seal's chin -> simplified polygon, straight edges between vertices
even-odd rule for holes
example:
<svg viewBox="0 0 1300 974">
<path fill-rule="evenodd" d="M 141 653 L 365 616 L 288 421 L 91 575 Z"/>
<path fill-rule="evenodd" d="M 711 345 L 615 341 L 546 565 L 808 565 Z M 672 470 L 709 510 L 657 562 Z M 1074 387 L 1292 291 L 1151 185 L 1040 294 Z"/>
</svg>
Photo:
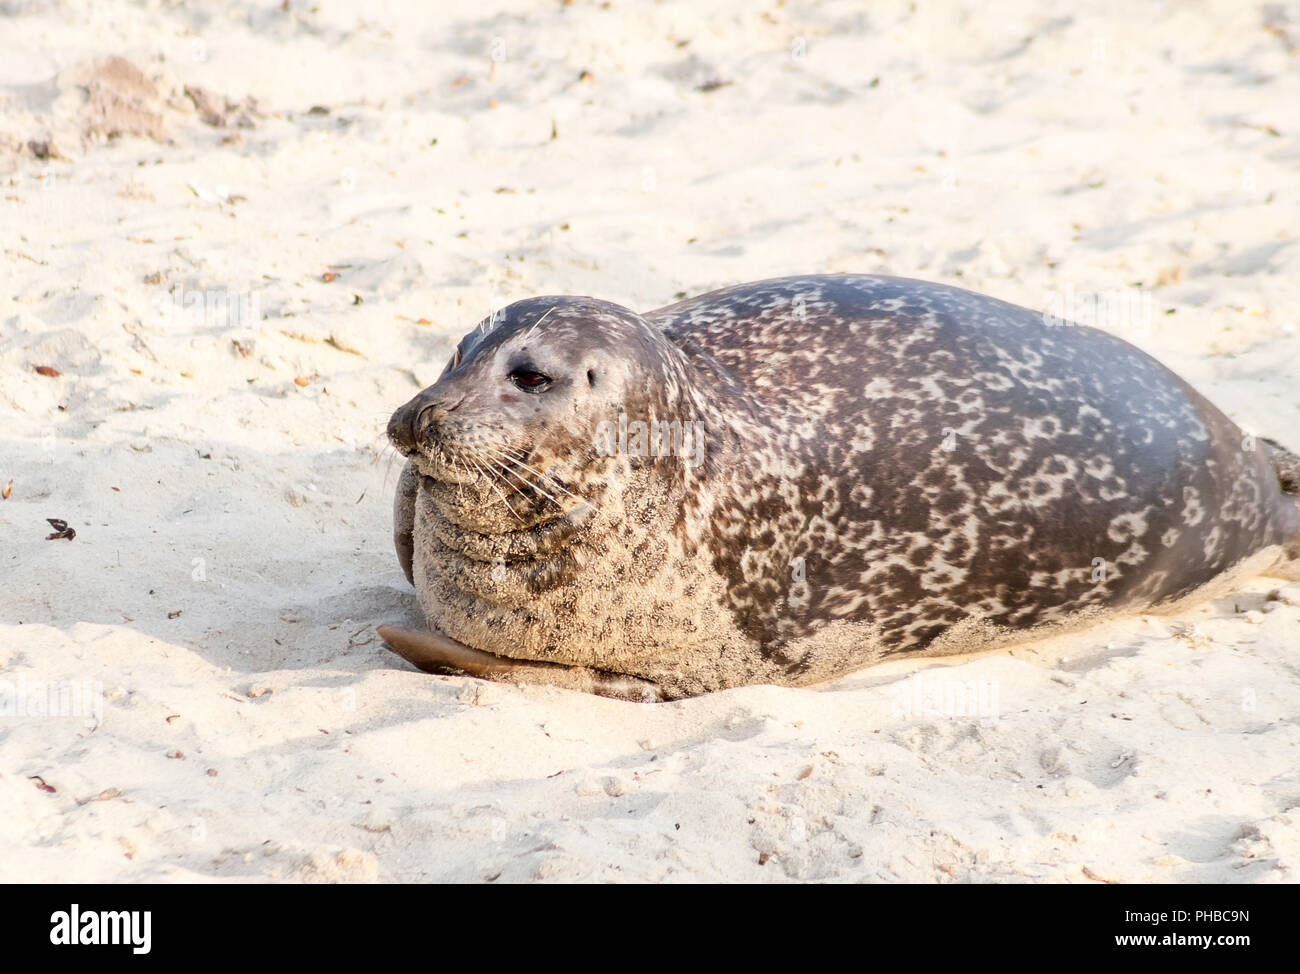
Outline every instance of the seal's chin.
<svg viewBox="0 0 1300 974">
<path fill-rule="evenodd" d="M 442 673 L 451 670 L 486 679 L 564 687 L 622 700 L 645 702 L 659 702 L 670 698 L 657 684 L 639 678 L 575 665 L 516 659 L 472 648 L 441 633 L 408 629 L 381 624 L 376 630 L 391 650 L 425 672 Z"/>
</svg>

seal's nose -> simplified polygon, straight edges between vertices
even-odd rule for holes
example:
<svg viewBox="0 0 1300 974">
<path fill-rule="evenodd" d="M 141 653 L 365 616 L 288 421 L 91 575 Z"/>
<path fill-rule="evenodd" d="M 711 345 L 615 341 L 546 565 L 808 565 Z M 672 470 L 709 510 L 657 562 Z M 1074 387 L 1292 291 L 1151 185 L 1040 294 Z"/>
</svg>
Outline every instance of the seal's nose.
<svg viewBox="0 0 1300 974">
<path fill-rule="evenodd" d="M 387 428 L 387 435 L 398 451 L 404 455 L 414 452 L 429 429 L 458 407 L 464 400 L 463 396 L 454 401 L 434 392 L 432 387 L 423 391 L 396 411 L 390 419 Z"/>
</svg>

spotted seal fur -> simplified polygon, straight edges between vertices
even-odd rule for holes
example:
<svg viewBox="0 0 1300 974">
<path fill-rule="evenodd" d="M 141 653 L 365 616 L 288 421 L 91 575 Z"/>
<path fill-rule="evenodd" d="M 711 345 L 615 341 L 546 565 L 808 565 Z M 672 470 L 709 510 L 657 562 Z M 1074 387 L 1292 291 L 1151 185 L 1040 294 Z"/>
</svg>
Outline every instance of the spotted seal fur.
<svg viewBox="0 0 1300 974">
<path fill-rule="evenodd" d="M 880 276 L 825 275 L 772 280 L 726 288 L 643 314 L 588 297 L 538 297 L 514 303 L 465 335 L 439 380 L 396 411 L 387 428 L 392 443 L 407 458 L 395 504 L 395 540 L 401 566 L 414 585 L 429 631 L 380 627 L 389 646 L 422 668 L 570 687 L 632 699 L 669 699 L 750 683 L 808 685 L 895 655 L 986 648 L 1108 613 L 1170 604 L 1244 570 L 1300 577 L 1300 460 L 1247 434 L 1170 370 L 1118 337 L 954 287 Z"/>
</svg>

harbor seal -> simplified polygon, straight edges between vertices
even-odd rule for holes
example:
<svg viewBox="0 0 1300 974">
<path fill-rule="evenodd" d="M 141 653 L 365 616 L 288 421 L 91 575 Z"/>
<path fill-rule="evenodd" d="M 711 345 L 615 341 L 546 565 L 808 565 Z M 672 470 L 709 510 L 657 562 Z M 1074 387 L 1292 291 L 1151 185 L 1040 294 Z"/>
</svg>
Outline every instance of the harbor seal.
<svg viewBox="0 0 1300 974">
<path fill-rule="evenodd" d="M 999 645 L 1113 613 L 1167 605 L 1244 571 L 1300 577 L 1300 476 L 1294 455 L 1247 434 L 1170 370 L 1117 337 L 959 288 L 882 276 L 824 275 L 771 280 L 727 288 L 641 314 L 589 297 L 541 297 L 515 302 L 465 335 L 439 380 L 393 413 L 387 436 L 406 460 L 395 501 L 395 542 L 430 629 L 379 628 L 388 646 L 421 668 L 582 689 L 619 698 L 665 700 L 751 683 L 807 685 L 899 654 L 959 652 Z"/>
</svg>

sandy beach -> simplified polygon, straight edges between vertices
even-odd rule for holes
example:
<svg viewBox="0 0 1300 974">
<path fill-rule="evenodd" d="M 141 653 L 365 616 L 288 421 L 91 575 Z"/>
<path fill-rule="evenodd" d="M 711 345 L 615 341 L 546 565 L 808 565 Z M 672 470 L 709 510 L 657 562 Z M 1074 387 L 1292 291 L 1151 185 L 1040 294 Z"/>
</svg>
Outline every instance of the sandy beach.
<svg viewBox="0 0 1300 974">
<path fill-rule="evenodd" d="M 876 272 L 953 284 L 1033 308 L 1088 309 L 1091 296 L 1110 295 L 1098 322 L 1170 366 L 1248 431 L 1300 448 L 1300 117 L 1300 8 L 1237 2 L 971 3 L 498 3 L 430 8 L 391 0 L 206 4 L 0 1 L 0 749 L 0 881 L 170 882 L 1294 882 L 1300 879 L 1300 584 L 1261 576 L 1225 597 L 973 657 L 890 662 L 808 690 L 752 686 L 657 706 L 417 672 L 381 648 L 375 624 L 420 621 L 391 544 L 391 502 L 401 461 L 383 437 L 390 413 L 440 374 L 459 337 L 492 310 L 533 294 L 588 294 L 643 311 L 720 286 L 795 273 Z"/>
</svg>

